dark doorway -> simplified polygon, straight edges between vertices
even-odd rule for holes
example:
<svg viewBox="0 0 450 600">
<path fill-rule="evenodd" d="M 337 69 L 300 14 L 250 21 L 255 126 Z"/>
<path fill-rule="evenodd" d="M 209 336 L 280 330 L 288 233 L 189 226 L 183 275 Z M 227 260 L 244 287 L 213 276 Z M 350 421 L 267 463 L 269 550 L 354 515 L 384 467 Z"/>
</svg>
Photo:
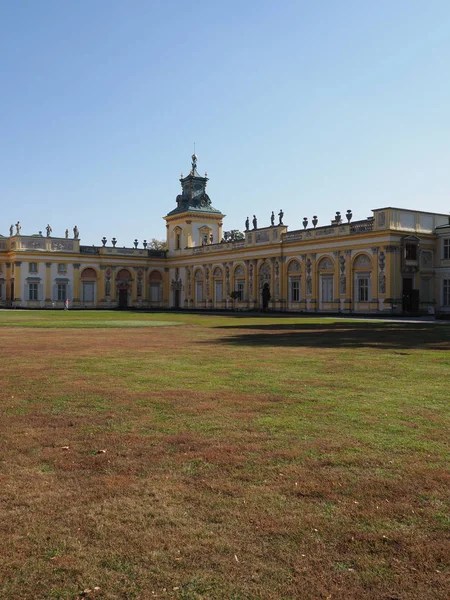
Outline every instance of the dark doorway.
<svg viewBox="0 0 450 600">
<path fill-rule="evenodd" d="M 403 311 L 410 312 L 414 312 L 419 310 L 419 290 L 413 288 L 413 278 L 403 278 L 402 304 Z"/>
<path fill-rule="evenodd" d="M 180 290 L 174 290 L 174 306 L 175 308 L 179 308 L 180 306 Z"/>
<path fill-rule="evenodd" d="M 119 308 L 127 308 L 128 306 L 128 290 L 126 289 L 119 289 Z"/>
</svg>

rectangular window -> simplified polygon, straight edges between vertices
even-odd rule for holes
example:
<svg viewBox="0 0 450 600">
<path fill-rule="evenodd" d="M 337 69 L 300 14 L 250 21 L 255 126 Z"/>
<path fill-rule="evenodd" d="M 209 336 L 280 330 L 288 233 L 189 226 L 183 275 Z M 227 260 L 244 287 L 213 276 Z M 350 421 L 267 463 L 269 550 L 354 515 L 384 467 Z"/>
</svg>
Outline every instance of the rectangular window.
<svg viewBox="0 0 450 600">
<path fill-rule="evenodd" d="M 38 283 L 30 283 L 29 286 L 29 290 L 28 299 L 32 301 L 37 301 L 38 299 Z"/>
<path fill-rule="evenodd" d="M 450 239 L 444 239 L 443 242 L 443 258 L 446 259 L 450 259 Z"/>
<path fill-rule="evenodd" d="M 159 282 L 157 283 L 150 283 L 150 298 L 151 302 L 160 302 L 162 298 L 162 286 Z"/>
<path fill-rule="evenodd" d="M 223 285 L 222 281 L 215 281 L 215 299 L 216 303 L 222 302 L 223 296 Z"/>
<path fill-rule="evenodd" d="M 65 301 L 67 297 L 67 288 L 66 284 L 58 284 L 57 287 L 57 297 L 58 301 Z"/>
<path fill-rule="evenodd" d="M 239 295 L 237 299 L 240 301 L 242 301 L 244 300 L 245 288 L 245 280 L 240 279 L 236 281 L 236 291 Z"/>
<path fill-rule="evenodd" d="M 83 282 L 83 302 L 94 302 L 95 286 L 95 282 Z"/>
<path fill-rule="evenodd" d="M 58 274 L 66 274 L 67 270 L 67 269 L 66 265 L 61 263 L 62 264 L 58 264 Z"/>
<path fill-rule="evenodd" d="M 444 279 L 443 282 L 443 306 L 447 306 L 446 307 L 450 306 L 450 279 Z"/>
<path fill-rule="evenodd" d="M 333 276 L 329 277 L 321 277 L 321 301 L 327 303 L 333 302 Z"/>
<path fill-rule="evenodd" d="M 367 278 L 358 278 L 358 301 L 361 302 L 368 302 L 369 300 L 369 279 Z"/>
<path fill-rule="evenodd" d="M 203 281 L 197 281 L 196 284 L 196 302 L 199 303 L 203 301 Z"/>
<path fill-rule="evenodd" d="M 293 302 L 299 302 L 300 300 L 300 279 L 298 278 L 290 278 L 290 301 Z"/>
<path fill-rule="evenodd" d="M 29 265 L 29 273 L 37 273 L 38 271 L 37 267 L 37 263 L 34 262 L 30 262 Z"/>
<path fill-rule="evenodd" d="M 417 260 L 417 248 L 418 248 L 416 244 L 406 244 L 405 249 L 405 256 L 406 260 Z"/>
</svg>

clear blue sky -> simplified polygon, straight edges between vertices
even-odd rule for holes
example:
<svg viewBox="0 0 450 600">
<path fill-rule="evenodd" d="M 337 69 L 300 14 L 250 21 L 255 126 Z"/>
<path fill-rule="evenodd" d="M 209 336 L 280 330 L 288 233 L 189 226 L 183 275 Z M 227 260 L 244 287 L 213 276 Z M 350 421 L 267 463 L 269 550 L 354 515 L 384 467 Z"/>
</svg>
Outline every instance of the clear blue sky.
<svg viewBox="0 0 450 600">
<path fill-rule="evenodd" d="M 289 229 L 299 229 L 304 216 L 318 215 L 320 224 L 329 223 L 337 210 L 353 209 L 354 218 L 368 217 L 372 208 L 392 205 L 441 212 L 450 212 L 450 1 L 370 0 L 308 2 L 300 0 L 196 1 L 26 0 L 0 3 L 0 133 L 0 234 L 8 235 L 9 225 L 20 219 L 23 234 L 36 233 L 50 223 L 56 236 L 78 224 L 83 244 L 99 244 L 102 237 L 117 237 L 119 245 L 131 245 L 134 239 L 165 238 L 165 224 L 161 217 L 174 208 L 181 172 L 187 174 L 195 141 L 200 172 L 208 171 L 211 203 L 226 214 L 225 229 L 243 228 L 246 216 L 257 215 L 260 226 L 268 225 L 270 212 L 283 208 Z"/>
</svg>

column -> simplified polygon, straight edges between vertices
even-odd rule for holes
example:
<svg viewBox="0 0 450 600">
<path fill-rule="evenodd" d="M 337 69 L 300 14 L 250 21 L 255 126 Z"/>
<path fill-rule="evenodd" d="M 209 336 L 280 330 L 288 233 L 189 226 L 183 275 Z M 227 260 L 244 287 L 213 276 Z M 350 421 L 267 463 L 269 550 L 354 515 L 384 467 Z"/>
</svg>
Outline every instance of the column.
<svg viewBox="0 0 450 600">
<path fill-rule="evenodd" d="M 102 305 L 106 302 L 105 289 L 105 276 L 106 266 L 104 265 L 100 265 L 100 275 L 98 281 L 98 288 L 97 293 L 98 303 Z"/>
<path fill-rule="evenodd" d="M 6 285 L 5 298 L 8 306 L 12 303 L 13 299 L 11 292 L 12 277 L 11 274 L 11 263 L 7 261 L 6 265 L 5 284 Z"/>
<path fill-rule="evenodd" d="M 51 306 L 52 302 L 52 288 L 51 273 L 51 269 L 52 263 L 50 262 L 46 262 L 45 265 L 46 268 L 45 273 L 45 304 Z"/>
<path fill-rule="evenodd" d="M 307 290 L 306 283 L 306 262 L 307 254 L 299 254 L 301 268 L 300 273 L 300 298 L 302 309 L 302 311 L 306 310 L 307 306 L 306 299 L 306 294 Z"/>
<path fill-rule="evenodd" d="M 402 312 L 402 299 L 401 295 L 402 281 L 402 276 L 399 263 L 400 251 L 399 247 L 392 245 L 385 246 L 386 260 L 386 304 L 391 307 L 392 312 Z"/>
<path fill-rule="evenodd" d="M 352 261 L 352 250 L 347 248 L 344 252 L 345 258 L 345 269 L 346 287 L 346 291 L 345 308 L 346 312 L 352 312 L 353 308 L 353 284 Z"/>
<path fill-rule="evenodd" d="M 370 306 L 370 310 L 377 311 L 379 310 L 378 293 L 378 247 L 375 246 L 371 248 L 372 254 L 372 260 L 371 283 L 371 291 Z"/>
<path fill-rule="evenodd" d="M 163 306 L 167 308 L 168 307 L 170 307 L 170 272 L 168 267 L 164 268 L 163 290 Z"/>
<path fill-rule="evenodd" d="M 280 256 L 279 261 L 279 274 L 280 282 L 279 280 L 280 292 L 280 308 L 283 312 L 287 310 L 288 302 L 288 288 L 287 265 L 286 257 Z"/>
<path fill-rule="evenodd" d="M 80 270 L 80 265 L 79 263 L 75 263 L 74 265 L 73 263 L 73 304 L 79 304 L 81 300 L 80 299 L 80 275 L 79 268 Z"/>
<path fill-rule="evenodd" d="M 316 253 L 310 253 L 309 257 L 311 261 L 311 266 L 312 288 L 312 293 L 310 303 L 310 310 L 317 311 L 319 307 L 319 277 L 317 271 L 317 266 Z"/>
<path fill-rule="evenodd" d="M 22 301 L 21 297 L 22 293 L 21 268 L 22 261 L 16 261 L 14 264 L 14 296 L 13 301 L 19 303 Z"/>
<path fill-rule="evenodd" d="M 131 291 L 130 306 L 135 306 L 137 303 L 137 280 L 138 276 L 137 272 L 138 270 L 137 266 L 132 268 L 133 274 L 132 287 Z"/>
<path fill-rule="evenodd" d="M 339 260 L 340 256 L 340 251 L 333 251 L 334 262 L 333 285 L 333 309 L 339 312 L 341 311 L 340 292 L 340 264 Z"/>
<path fill-rule="evenodd" d="M 110 299 L 111 303 L 116 303 L 117 301 L 117 296 L 116 273 L 116 266 L 110 266 Z"/>
</svg>

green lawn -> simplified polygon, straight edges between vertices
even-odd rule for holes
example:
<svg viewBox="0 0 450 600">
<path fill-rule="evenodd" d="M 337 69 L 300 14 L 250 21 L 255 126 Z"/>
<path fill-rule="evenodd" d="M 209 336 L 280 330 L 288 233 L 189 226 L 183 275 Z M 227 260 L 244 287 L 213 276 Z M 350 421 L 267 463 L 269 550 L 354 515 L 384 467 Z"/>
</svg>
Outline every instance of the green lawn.
<svg viewBox="0 0 450 600">
<path fill-rule="evenodd" d="M 445 324 L 237 315 L 228 316 L 164 313 L 0 310 L 0 396 L 3 414 L 0 424 L 0 598 L 74 600 L 79 597 L 113 600 L 158 598 L 259 600 L 304 599 L 448 600 L 449 596 L 449 424 L 450 326 Z"/>
</svg>

